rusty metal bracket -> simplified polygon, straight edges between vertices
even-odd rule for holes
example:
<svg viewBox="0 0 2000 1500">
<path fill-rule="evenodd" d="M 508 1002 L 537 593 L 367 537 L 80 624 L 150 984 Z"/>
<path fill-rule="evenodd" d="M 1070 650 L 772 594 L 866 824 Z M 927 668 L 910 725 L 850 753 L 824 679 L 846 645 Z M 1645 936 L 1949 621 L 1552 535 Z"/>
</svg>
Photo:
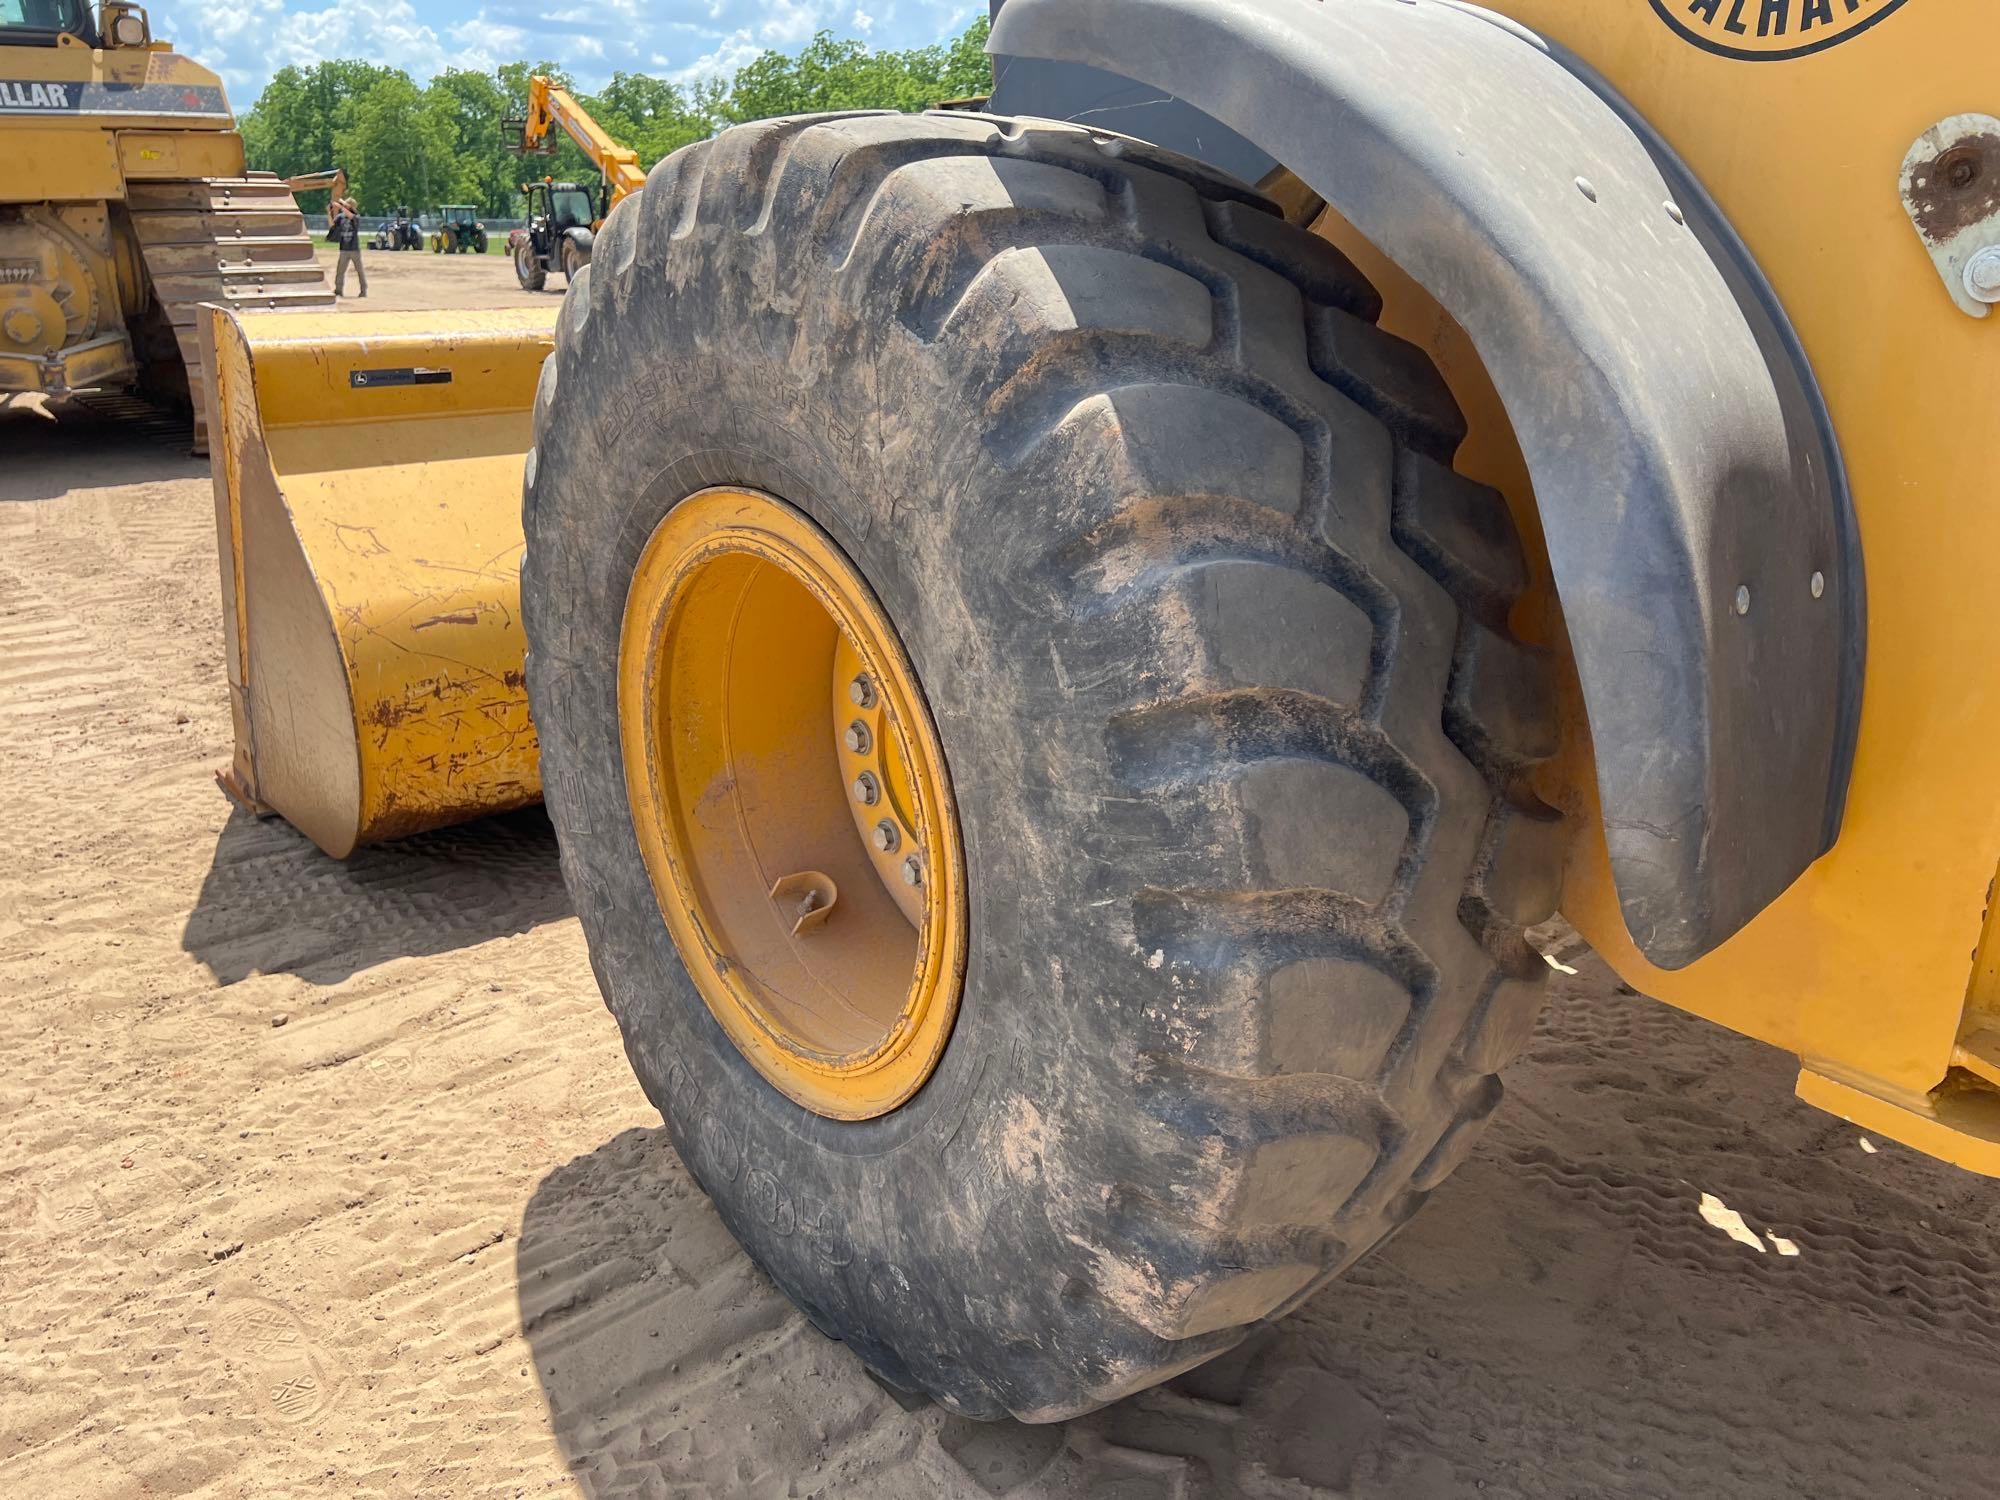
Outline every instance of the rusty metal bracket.
<svg viewBox="0 0 2000 1500">
<path fill-rule="evenodd" d="M 1905 209 L 1954 302 L 1969 315 L 1986 319 L 2000 296 L 2000 274 L 1980 272 L 2000 258 L 2000 118 L 1970 112 L 1946 118 L 1923 133 L 1912 146 L 1901 168 L 1900 191 Z"/>
</svg>

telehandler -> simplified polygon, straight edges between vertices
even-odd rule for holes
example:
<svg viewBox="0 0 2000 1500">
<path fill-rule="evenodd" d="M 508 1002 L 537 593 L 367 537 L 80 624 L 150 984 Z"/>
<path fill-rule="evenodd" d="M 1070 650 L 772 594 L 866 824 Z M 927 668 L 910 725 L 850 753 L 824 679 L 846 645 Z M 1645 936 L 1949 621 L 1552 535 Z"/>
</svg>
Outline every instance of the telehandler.
<svg viewBox="0 0 2000 1500">
<path fill-rule="evenodd" d="M 636 152 L 615 142 L 568 91 L 543 74 L 530 77 L 526 115 L 503 120 L 503 132 L 509 149 L 520 155 L 548 155 L 554 152 L 558 128 L 574 142 L 600 174 L 601 186 L 595 193 L 584 184 L 545 178 L 520 185 L 527 207 L 528 225 L 510 233 L 509 243 L 518 281 L 524 290 L 541 291 L 551 271 L 562 270 L 566 285 L 590 259 L 595 232 L 616 203 L 645 184 Z"/>
<path fill-rule="evenodd" d="M 290 188 L 272 174 L 246 172 L 243 147 L 218 78 L 153 38 L 145 10 L 117 0 L 93 8 L 81 0 L 35 0 L 0 6 L 0 393 L 138 389 L 149 398 L 191 410 L 195 451 L 205 451 L 206 420 L 197 368 L 196 308 L 205 301 L 240 308 L 320 307 L 333 302 Z"/>
<path fill-rule="evenodd" d="M 684 1159 L 751 1254 L 811 1317 L 892 1383 L 979 1417 L 1065 1418 L 1199 1364 L 1299 1303 L 1383 1242 L 1467 1155 L 1534 1023 L 1548 968 L 1525 934 L 1559 908 L 1632 986 L 1797 1054 L 1807 1101 L 1975 1171 L 2000 1175 L 2000 803 L 1991 790 L 2000 701 L 1989 653 L 2000 544 L 2000 75 L 1981 46 L 1990 0 L 1498 0 L 1009 0 L 997 15 L 992 113 L 819 115 L 740 126 L 667 157 L 612 211 L 553 324 L 536 313 L 283 318 L 218 310 L 208 325 L 228 439 L 216 462 L 242 796 L 289 816 L 329 851 L 545 794 L 599 983 Z M 373 505 L 382 493 L 441 495 L 439 508 Z"/>
</svg>

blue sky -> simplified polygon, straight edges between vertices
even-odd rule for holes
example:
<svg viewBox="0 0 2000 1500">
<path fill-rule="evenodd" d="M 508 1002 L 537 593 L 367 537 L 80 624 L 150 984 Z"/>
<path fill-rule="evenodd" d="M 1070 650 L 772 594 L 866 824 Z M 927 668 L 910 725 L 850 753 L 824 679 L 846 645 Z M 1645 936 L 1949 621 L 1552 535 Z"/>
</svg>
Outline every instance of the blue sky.
<svg viewBox="0 0 2000 1500">
<path fill-rule="evenodd" d="M 638 71 L 683 80 L 714 73 L 727 74 L 766 48 L 793 51 L 821 28 L 890 48 L 929 44 L 955 34 L 987 8 L 982 0 L 224 0 L 155 0 L 148 6 L 156 34 L 222 75 L 235 108 L 247 108 L 277 68 L 344 56 L 401 67 L 421 84 L 448 66 L 484 69 L 514 59 L 550 59 L 566 66 L 586 89 L 602 83 L 615 70 Z"/>
</svg>

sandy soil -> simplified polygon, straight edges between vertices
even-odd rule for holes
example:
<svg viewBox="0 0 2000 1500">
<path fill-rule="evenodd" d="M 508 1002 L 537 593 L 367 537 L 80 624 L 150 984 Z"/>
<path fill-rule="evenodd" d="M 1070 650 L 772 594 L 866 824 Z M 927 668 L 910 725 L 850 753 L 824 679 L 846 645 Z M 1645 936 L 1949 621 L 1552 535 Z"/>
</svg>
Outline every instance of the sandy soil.
<svg viewBox="0 0 2000 1500">
<path fill-rule="evenodd" d="M 348 275 L 346 296 L 339 305 L 344 309 L 368 311 L 556 305 L 565 284 L 560 274 L 549 277 L 545 292 L 531 294 L 520 289 L 510 258 L 501 254 L 446 256 L 423 252 L 363 251 L 363 264 L 370 284 L 367 298 L 358 297 L 358 278 Z M 333 246 L 318 245 L 317 255 L 331 286 L 338 255 Z"/>
<path fill-rule="evenodd" d="M 1853 1130 L 1792 1101 L 1788 1060 L 1631 994 L 1579 952 L 1487 1141 L 1403 1237 L 1300 1314 L 1223 1363 L 1065 1428 L 984 1427 L 895 1401 L 792 1311 L 728 1239 L 634 1083 L 595 989 L 545 820 L 520 814 L 331 863 L 287 828 L 232 812 L 210 777 L 230 753 L 206 470 L 157 438 L 69 410 L 0 409 L 0 849 L 0 1124 L 0 1494 L 12 1496 L 657 1496 L 1012 1497 L 1949 1496 L 1991 1493 L 2000 1377 L 2000 1190 L 1891 1146 L 1869 1154 Z M 381 296 L 515 296 L 506 262 L 379 256 Z M 1733 1241 L 1697 1214 L 1704 1191 L 1798 1248 L 1795 1257 Z"/>
</svg>

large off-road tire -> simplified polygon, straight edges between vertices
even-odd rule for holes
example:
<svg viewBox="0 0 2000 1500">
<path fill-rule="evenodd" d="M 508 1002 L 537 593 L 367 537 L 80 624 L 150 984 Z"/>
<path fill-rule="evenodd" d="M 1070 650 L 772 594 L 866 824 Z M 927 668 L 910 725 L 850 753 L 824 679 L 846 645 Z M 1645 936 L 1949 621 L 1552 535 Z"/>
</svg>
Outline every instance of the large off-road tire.
<svg viewBox="0 0 2000 1500">
<path fill-rule="evenodd" d="M 1461 1160 L 1501 1095 L 1495 1071 L 1526 1042 L 1547 970 L 1522 933 L 1553 908 L 1563 828 L 1522 779 L 1555 745 L 1544 663 L 1506 629 L 1524 563 L 1503 501 L 1451 471 L 1462 419 L 1425 357 L 1374 327 L 1379 301 L 1351 264 L 1236 182 L 1139 143 L 1065 126 L 948 114 L 831 116 L 743 126 L 669 156 L 613 214 L 565 299 L 526 466 L 524 608 L 547 798 L 598 978 L 638 1074 L 688 1165 L 751 1254 L 812 1318 L 891 1382 L 975 1415 L 1059 1419 L 1160 1380 L 1239 1341 L 1377 1246 Z M 964 840 L 971 937 L 959 1016 L 934 1075 L 907 1105 L 865 1122 L 824 1119 L 782 1096 L 729 1042 L 677 959 L 637 842 L 619 751 L 620 613 L 648 535 L 684 496 L 723 483 L 781 496 L 831 535 L 875 591 L 923 684 L 948 763 Z"/>
</svg>

